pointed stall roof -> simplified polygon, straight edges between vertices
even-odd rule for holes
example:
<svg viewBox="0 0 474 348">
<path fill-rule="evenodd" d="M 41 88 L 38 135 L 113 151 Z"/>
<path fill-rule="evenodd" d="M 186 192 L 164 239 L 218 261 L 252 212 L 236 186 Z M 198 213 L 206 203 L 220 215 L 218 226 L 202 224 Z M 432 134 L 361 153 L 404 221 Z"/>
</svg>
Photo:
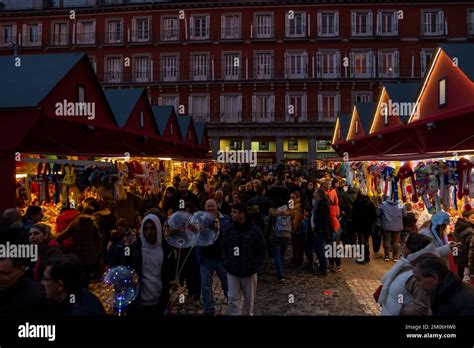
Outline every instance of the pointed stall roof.
<svg viewBox="0 0 474 348">
<path fill-rule="evenodd" d="M 471 81 L 474 81 L 474 65 L 472 60 L 474 56 L 474 44 L 441 44 L 439 45 L 442 49 L 449 57 L 453 58 L 457 58 L 457 63 L 459 68 L 469 77 Z"/>
<path fill-rule="evenodd" d="M 115 89 L 105 89 L 104 92 L 108 102 L 111 108 L 116 122 L 119 127 L 124 127 L 126 124 L 133 110 L 140 98 L 144 91 L 144 88 L 139 88 L 119 89 L 113 88 Z"/>
<path fill-rule="evenodd" d="M 365 134 L 369 134 L 370 129 L 376 109 L 377 106 L 375 102 L 363 102 L 361 103 L 356 103 L 355 106 L 357 109 L 358 115 Z"/>
<path fill-rule="evenodd" d="M 392 102 L 403 103 L 407 103 L 416 102 L 416 98 L 419 90 L 421 87 L 421 83 L 386 83 L 382 85 L 384 86 Z M 407 123 L 410 117 L 409 115 L 398 116 L 404 125 Z"/>
<path fill-rule="evenodd" d="M 180 129 L 182 139 L 185 140 L 186 138 L 187 133 L 192 121 L 192 117 L 187 115 L 181 115 L 177 117 L 177 119 Z"/>
<path fill-rule="evenodd" d="M 205 123 L 201 122 L 194 122 L 195 129 L 196 133 L 197 139 L 198 144 L 200 145 L 202 144 L 204 140 L 205 130 Z"/>
<path fill-rule="evenodd" d="M 18 57 L 10 56 L 0 56 L 0 78 L 3 86 L 9 88 L 3 88 L 0 94 L 0 108 L 27 108 L 37 106 L 51 91 L 85 55 L 84 53 L 67 53 L 63 54 L 46 54 L 22 55 Z M 20 64 L 18 67 L 16 63 Z"/>
<path fill-rule="evenodd" d="M 161 136 L 163 136 L 167 125 L 172 113 L 174 109 L 175 108 L 171 105 L 164 105 L 160 106 L 156 106 L 152 107 L 153 113 L 155 120 L 157 126 Z"/>
<path fill-rule="evenodd" d="M 347 114 L 342 114 L 344 115 L 340 115 L 339 119 L 341 130 L 341 139 L 346 139 L 348 131 L 349 131 L 351 116 Z"/>
</svg>

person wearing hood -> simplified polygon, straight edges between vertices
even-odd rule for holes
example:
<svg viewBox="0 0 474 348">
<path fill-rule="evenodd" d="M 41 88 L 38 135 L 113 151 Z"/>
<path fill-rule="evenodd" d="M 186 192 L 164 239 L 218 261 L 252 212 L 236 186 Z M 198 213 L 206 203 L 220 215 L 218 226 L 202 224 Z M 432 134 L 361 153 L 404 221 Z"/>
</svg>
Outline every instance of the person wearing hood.
<svg viewBox="0 0 474 348">
<path fill-rule="evenodd" d="M 247 212 L 247 205 L 244 203 L 237 203 L 232 206 L 232 224 L 224 230 L 221 246 L 221 250 L 224 262 L 224 266 L 227 271 L 228 291 L 228 302 L 229 315 L 253 315 L 254 302 L 257 286 L 257 273 L 262 265 L 266 255 L 266 248 L 264 236 L 260 228 L 254 224 Z M 242 306 L 242 297 L 244 298 Z"/>
<path fill-rule="evenodd" d="M 400 255 L 400 240 L 401 232 L 403 229 L 403 219 L 406 215 L 406 211 L 404 205 L 399 202 L 386 199 L 377 209 L 377 215 L 381 217 L 381 225 L 383 232 L 384 260 L 389 263 L 390 259 L 390 249 L 392 249 L 392 261 L 397 262 Z"/>
<path fill-rule="evenodd" d="M 230 217 L 219 212 L 217 208 L 217 202 L 213 199 L 206 200 L 205 207 L 206 211 L 212 214 L 218 221 L 218 225 L 216 226 L 219 231 L 218 237 L 213 244 L 205 247 L 196 247 L 196 258 L 200 266 L 201 282 L 201 290 L 205 315 L 215 315 L 215 308 L 214 297 L 212 289 L 213 283 L 213 274 L 216 272 L 220 280 L 225 297 L 227 298 L 228 287 L 227 280 L 227 273 L 224 267 L 220 245 L 223 237 L 223 232 L 230 224 Z"/>
<path fill-rule="evenodd" d="M 462 316 L 474 316 L 474 287 L 460 280 L 453 272 L 449 270 L 445 261 L 433 254 L 423 254 L 412 261 L 413 273 L 418 285 L 431 295 L 431 312 L 433 316 L 449 316 L 453 317 Z"/>
<path fill-rule="evenodd" d="M 412 267 L 410 263 L 420 255 L 428 253 L 436 253 L 435 247 L 431 241 L 425 236 L 414 233 L 410 233 L 402 248 L 402 256 L 398 262 L 382 277 L 382 289 L 377 302 L 382 306 L 382 310 L 381 315 L 429 315 L 430 303 L 430 298 L 421 287 L 417 284 L 416 279 L 413 275 Z"/>
<path fill-rule="evenodd" d="M 441 211 L 439 211 L 432 215 L 430 222 L 426 224 L 420 229 L 419 233 L 426 236 L 431 239 L 433 243 L 436 247 L 440 257 L 448 264 L 449 251 L 457 245 L 455 242 L 448 242 L 446 231 L 447 227 L 450 223 L 450 218 L 448 213 Z"/>
<path fill-rule="evenodd" d="M 458 244 L 458 248 L 457 253 L 453 253 L 455 262 L 458 268 L 458 273 L 459 278 L 465 280 L 469 280 L 468 259 L 469 255 L 469 250 L 471 243 L 472 236 L 474 231 L 474 211 L 473 209 L 462 212 L 462 218 L 460 218 L 456 221 L 454 235 L 454 241 Z"/>
<path fill-rule="evenodd" d="M 176 270 L 173 250 L 164 240 L 162 234 L 162 226 L 158 217 L 152 213 L 144 217 L 140 229 L 140 236 L 133 245 L 133 248 L 136 252 L 136 259 L 135 270 L 139 276 L 141 281 L 140 291 L 133 305 L 131 314 L 135 314 L 152 317 L 157 315 L 162 317 L 167 309 L 170 296 L 170 289 L 175 288 L 176 284 L 173 274 L 173 270 Z"/>
<path fill-rule="evenodd" d="M 56 240 L 59 244 L 71 237 L 72 243 L 70 250 L 72 254 L 75 254 L 79 259 L 84 269 L 84 287 L 88 286 L 92 274 L 98 271 L 99 258 L 101 251 L 101 234 L 98 226 L 93 216 L 94 211 L 93 208 L 88 206 L 89 207 L 84 208 L 81 214 L 77 216 L 69 226 L 61 233 L 57 236 Z"/>
</svg>

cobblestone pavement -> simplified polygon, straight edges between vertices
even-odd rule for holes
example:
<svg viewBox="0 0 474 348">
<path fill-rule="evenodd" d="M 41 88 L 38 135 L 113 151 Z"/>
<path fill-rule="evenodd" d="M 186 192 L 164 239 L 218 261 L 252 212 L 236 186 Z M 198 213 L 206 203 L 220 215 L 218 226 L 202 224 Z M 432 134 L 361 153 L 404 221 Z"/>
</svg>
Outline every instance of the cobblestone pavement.
<svg viewBox="0 0 474 348">
<path fill-rule="evenodd" d="M 306 316 L 319 315 L 380 315 L 380 306 L 374 300 L 372 295 L 380 284 L 380 279 L 387 270 L 392 266 L 393 262 L 387 263 L 381 258 L 372 258 L 371 262 L 364 265 L 357 264 L 354 259 L 342 259 L 342 273 L 330 273 L 326 278 L 319 278 L 301 268 L 293 269 L 287 267 L 285 276 L 289 278 L 278 284 L 274 275 L 275 269 L 271 258 L 266 261 L 258 277 L 257 293 L 255 303 L 254 314 L 271 316 L 290 315 Z M 186 303 L 186 297 L 187 293 L 185 288 L 181 287 L 172 294 L 171 302 L 172 306 L 170 315 L 202 315 L 203 311 L 200 303 Z M 215 276 L 213 285 L 216 302 L 216 315 L 227 315 L 227 306 L 219 280 Z M 287 257 L 291 257 L 291 248 L 288 249 Z"/>
</svg>

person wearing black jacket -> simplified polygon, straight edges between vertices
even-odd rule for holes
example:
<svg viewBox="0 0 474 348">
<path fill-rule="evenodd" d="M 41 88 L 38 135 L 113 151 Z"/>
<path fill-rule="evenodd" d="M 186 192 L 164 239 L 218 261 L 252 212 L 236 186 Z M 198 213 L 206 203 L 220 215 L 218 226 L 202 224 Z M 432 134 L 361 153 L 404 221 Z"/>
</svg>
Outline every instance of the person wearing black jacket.
<svg viewBox="0 0 474 348">
<path fill-rule="evenodd" d="M 427 293 L 431 294 L 432 303 L 431 304 L 431 311 L 433 316 L 474 316 L 474 287 L 460 280 L 453 272 L 449 270 L 445 262 L 439 257 L 433 254 L 424 254 L 412 261 L 413 270 L 413 274 L 417 282 Z"/>
<path fill-rule="evenodd" d="M 196 196 L 196 195 L 191 192 L 187 189 L 188 183 L 186 180 L 183 180 L 179 183 L 178 190 L 166 203 L 163 208 L 166 213 L 170 215 L 177 211 L 181 210 L 185 210 L 186 203 L 192 203 L 195 207 L 199 207 L 199 201 Z"/>
<path fill-rule="evenodd" d="M 224 230 L 221 246 L 222 255 L 224 262 L 224 266 L 227 271 L 228 291 L 228 302 L 229 315 L 253 315 L 253 309 L 257 286 L 257 273 L 262 265 L 266 255 L 266 248 L 264 236 L 260 228 L 253 223 L 247 212 L 247 205 L 244 203 L 238 203 L 233 205 L 231 215 L 233 223 Z M 244 299 L 242 307 L 242 295 Z"/>
<path fill-rule="evenodd" d="M 463 212 L 462 217 L 457 220 L 455 226 L 454 237 L 454 241 L 458 243 L 458 250 L 457 255 L 454 256 L 455 262 L 458 267 L 458 275 L 461 280 L 465 278 L 465 270 L 469 264 L 469 250 L 473 236 L 474 232 L 474 210 L 468 210 Z M 474 277 L 474 274 L 471 274 L 471 277 Z M 466 278 L 470 278 L 467 276 L 466 274 Z"/>
<path fill-rule="evenodd" d="M 353 217 L 353 224 L 354 230 L 357 234 L 357 241 L 364 253 L 364 259 L 362 260 L 358 258 L 357 263 L 364 264 L 370 262 L 369 237 L 374 227 L 377 217 L 377 212 L 374 204 L 371 202 L 369 197 L 359 192 L 355 201 L 354 202 L 352 211 Z"/>
<path fill-rule="evenodd" d="M 140 233 L 140 237 L 134 244 L 132 250 L 136 251 L 136 264 L 134 268 L 140 277 L 141 283 L 140 291 L 131 309 L 131 315 L 138 315 L 145 317 L 163 316 L 167 309 L 170 296 L 170 289 L 176 287 L 176 281 L 174 278 L 174 272 L 176 267 L 173 250 L 165 241 L 162 235 L 162 229 L 160 220 L 156 215 L 150 214 L 144 217 L 142 223 Z"/>
<path fill-rule="evenodd" d="M 316 275 L 323 277 L 328 275 L 327 268 L 327 262 L 325 253 L 326 243 L 331 243 L 331 223 L 329 209 L 329 200 L 324 190 L 318 189 L 315 194 L 316 198 L 315 204 L 313 208 L 313 215 L 312 219 L 315 236 L 315 252 L 319 261 L 319 269 Z"/>
</svg>

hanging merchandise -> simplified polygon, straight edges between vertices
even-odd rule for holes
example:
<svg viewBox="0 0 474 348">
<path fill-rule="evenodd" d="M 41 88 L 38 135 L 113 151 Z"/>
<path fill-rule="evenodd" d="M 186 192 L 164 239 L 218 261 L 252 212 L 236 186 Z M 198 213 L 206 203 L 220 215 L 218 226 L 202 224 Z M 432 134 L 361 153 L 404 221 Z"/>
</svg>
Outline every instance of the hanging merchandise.
<svg viewBox="0 0 474 348">
<path fill-rule="evenodd" d="M 469 180 L 471 180 L 471 173 L 472 165 L 471 163 L 468 159 L 462 158 L 458 161 L 457 170 L 459 174 L 459 179 L 458 198 L 461 199 L 465 196 L 464 195 L 468 196 L 469 194 Z"/>
<path fill-rule="evenodd" d="M 406 202 L 409 191 L 407 187 L 409 187 L 412 192 L 411 198 L 412 202 L 418 202 L 418 197 L 415 182 L 415 175 L 411 166 L 411 162 L 407 162 L 401 166 L 398 172 L 398 178 L 400 183 L 402 198 L 402 202 Z M 407 184 L 404 180 L 409 179 Z"/>
</svg>

